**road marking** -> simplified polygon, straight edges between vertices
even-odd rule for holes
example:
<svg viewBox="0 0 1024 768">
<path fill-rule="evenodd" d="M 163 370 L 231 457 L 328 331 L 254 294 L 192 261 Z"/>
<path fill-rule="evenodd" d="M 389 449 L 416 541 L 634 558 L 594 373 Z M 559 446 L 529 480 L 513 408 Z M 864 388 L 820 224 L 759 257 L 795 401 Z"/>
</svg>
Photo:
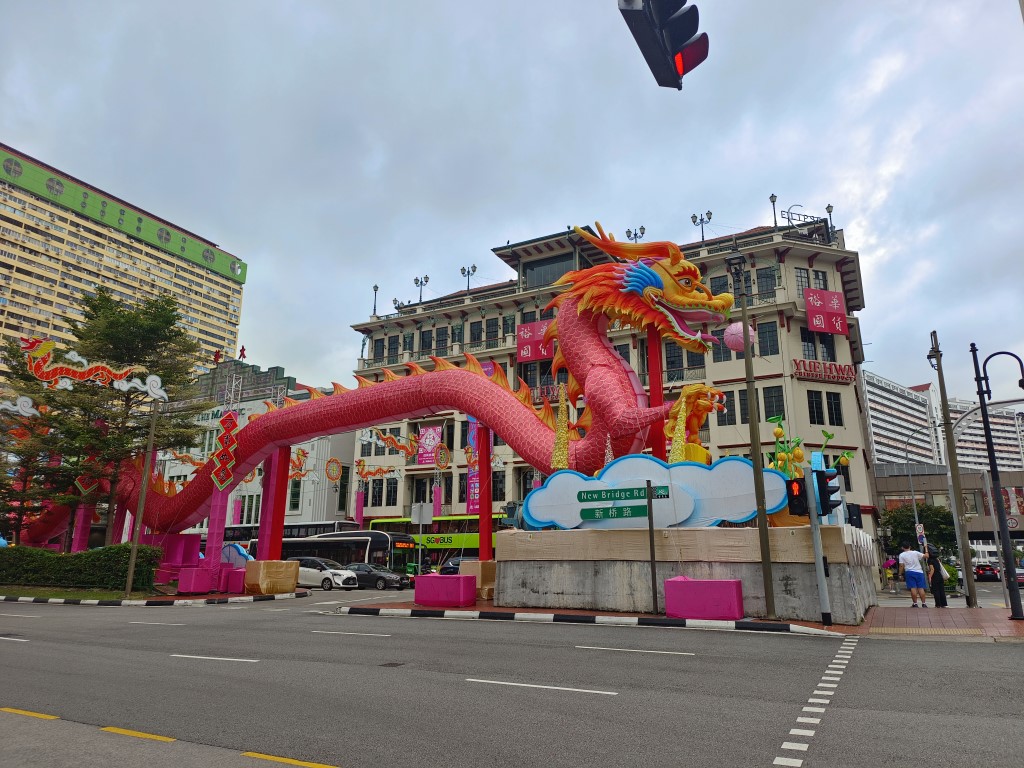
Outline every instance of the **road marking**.
<svg viewBox="0 0 1024 768">
<path fill-rule="evenodd" d="M 610 651 L 645 653 L 673 655 L 695 656 L 696 653 L 653 650 L 616 648 L 606 647 L 578 646 L 574 647 L 578 649 L 584 649 Z"/>
<path fill-rule="evenodd" d="M 288 611 L 291 609 L 287 608 L 264 608 L 266 609 L 262 609 L 266 612 L 281 612 Z"/>
<path fill-rule="evenodd" d="M 838 688 L 837 684 L 833 682 L 820 682 L 818 685 L 819 688 Z M 821 680 L 825 680 L 824 676 Z"/>
<path fill-rule="evenodd" d="M 814 704 L 828 704 L 832 702 L 827 699 L 813 698 L 809 698 L 807 703 Z M 824 711 L 823 709 L 818 711 Z"/>
<path fill-rule="evenodd" d="M 39 615 L 16 614 L 4 613 L 0 613 L 0 616 L 12 617 L 27 618 L 39 618 Z"/>
<path fill-rule="evenodd" d="M 0 711 L 43 719 L 50 720 L 61 719 L 57 716 L 13 708 L 0 707 Z"/>
<path fill-rule="evenodd" d="M 842 680 L 842 678 L 840 677 L 824 676 L 820 680 L 825 681 L 837 682 Z"/>
<path fill-rule="evenodd" d="M 337 766 L 298 760 L 259 753 L 253 752 L 243 752 L 241 756 L 267 760 L 297 766 L 302 766 L 306 768 L 337 768 Z"/>
<path fill-rule="evenodd" d="M 133 621 L 129 624 L 151 625 L 170 626 L 186 626 L 186 624 L 180 623 L 153 622 Z"/>
<path fill-rule="evenodd" d="M 844 667 L 830 665 L 826 670 L 828 674 L 841 675 L 844 673 L 845 669 Z"/>
<path fill-rule="evenodd" d="M 373 597 L 347 600 L 324 601 L 313 604 L 316 605 L 321 605 L 344 604 L 373 601 L 378 601 L 381 599 L 378 595 Z"/>
<path fill-rule="evenodd" d="M 827 711 L 823 708 L 817 707 L 804 706 L 801 711 L 808 712 L 823 713 Z"/>
<path fill-rule="evenodd" d="M 312 633 L 325 634 L 347 635 L 377 637 L 391 637 L 390 634 L 360 633 L 354 632 L 328 631 L 312 630 Z"/>
<path fill-rule="evenodd" d="M 803 760 L 783 757 L 775 757 L 773 764 L 775 765 L 786 766 L 790 766 L 794 768 L 798 768 L 803 765 Z"/>
<path fill-rule="evenodd" d="M 829 690 L 815 690 L 812 695 L 821 696 L 830 696 L 834 695 L 835 691 Z"/>
<path fill-rule="evenodd" d="M 539 689 L 555 690 L 605 695 L 618 695 L 617 692 L 583 689 L 579 689 L 564 687 L 529 684 L 501 681 L 467 678 L 466 681 L 470 682 L 501 685 Z"/>
<path fill-rule="evenodd" d="M 153 740 L 163 742 L 175 742 L 175 738 L 131 730 L 123 729 L 115 727 L 104 727 L 99 730 L 113 733 L 145 739 Z"/>
<path fill-rule="evenodd" d="M 805 729 L 800 729 L 794 728 L 789 731 L 789 734 L 798 736 L 813 737 L 817 731 L 813 730 Z"/>
<path fill-rule="evenodd" d="M 811 724 L 820 724 L 821 718 L 805 717 L 796 717 L 797 722 Z"/>
<path fill-rule="evenodd" d="M 29 642 L 29 639 L 20 638 L 0 637 L 0 640 L 3 640 L 17 642 Z"/>
<path fill-rule="evenodd" d="M 807 751 L 809 745 L 805 743 L 793 742 L 783 742 L 781 746 L 782 749 L 787 749 L 797 751 Z"/>
<path fill-rule="evenodd" d="M 233 658 L 225 657 L 210 657 L 194 655 L 170 654 L 171 657 L 206 660 L 230 661 L 235 662 L 241 662 L 256 663 L 260 660 L 254 659 Z"/>
</svg>

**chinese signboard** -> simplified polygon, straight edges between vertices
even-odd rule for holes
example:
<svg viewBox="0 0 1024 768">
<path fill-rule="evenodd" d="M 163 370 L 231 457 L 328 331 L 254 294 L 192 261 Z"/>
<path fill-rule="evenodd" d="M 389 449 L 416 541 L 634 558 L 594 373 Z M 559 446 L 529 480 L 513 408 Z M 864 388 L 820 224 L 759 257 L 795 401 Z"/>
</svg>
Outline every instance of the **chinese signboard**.
<svg viewBox="0 0 1024 768">
<path fill-rule="evenodd" d="M 553 344 L 543 344 L 543 337 L 552 320 L 545 320 L 524 324 L 520 324 L 517 328 L 517 362 L 527 362 L 537 360 L 549 359 L 553 358 Z"/>
<path fill-rule="evenodd" d="M 854 382 L 856 378 L 856 371 L 853 365 L 825 362 L 814 360 L 796 359 L 792 359 L 794 377 L 798 379 L 822 381 L 835 383 L 848 384 Z"/>
<path fill-rule="evenodd" d="M 845 302 L 842 292 L 805 288 L 804 295 L 806 306 L 808 329 L 817 332 L 835 334 L 848 335 L 848 329 Z"/>
<path fill-rule="evenodd" d="M 437 448 L 441 443 L 442 437 L 442 426 L 436 426 L 424 427 L 420 429 L 417 456 L 417 465 L 432 464 L 435 462 L 435 455 Z"/>
</svg>

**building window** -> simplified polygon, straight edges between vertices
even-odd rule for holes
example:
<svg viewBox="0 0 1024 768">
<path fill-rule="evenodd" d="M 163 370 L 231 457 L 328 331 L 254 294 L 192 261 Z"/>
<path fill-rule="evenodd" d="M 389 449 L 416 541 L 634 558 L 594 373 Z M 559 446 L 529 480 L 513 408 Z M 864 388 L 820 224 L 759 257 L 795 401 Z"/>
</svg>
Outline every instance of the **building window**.
<svg viewBox="0 0 1024 768">
<path fill-rule="evenodd" d="M 450 506 L 452 503 L 453 481 L 452 475 L 448 474 L 445 474 L 444 479 L 444 499 L 443 503 Z"/>
<path fill-rule="evenodd" d="M 760 356 L 765 357 L 779 354 L 778 326 L 774 320 L 769 322 L 762 322 L 758 324 L 758 348 Z"/>
<path fill-rule="evenodd" d="M 460 448 L 464 451 L 468 444 L 468 437 L 470 426 L 470 422 L 466 420 L 461 422 L 460 429 Z"/>
<path fill-rule="evenodd" d="M 807 393 L 809 420 L 812 425 L 825 425 L 822 392 L 815 390 L 808 390 Z"/>
<path fill-rule="evenodd" d="M 572 270 L 574 266 L 573 253 L 568 253 L 523 264 L 523 271 L 525 282 L 525 286 L 527 290 L 552 284 L 566 273 Z"/>
<path fill-rule="evenodd" d="M 371 493 L 370 506 L 374 507 L 378 507 L 382 506 L 384 481 L 378 478 L 371 481 Z"/>
<path fill-rule="evenodd" d="M 711 278 L 709 282 L 709 290 L 715 295 L 727 292 L 729 291 L 729 280 L 728 276 L 717 276 Z"/>
<path fill-rule="evenodd" d="M 383 337 L 373 339 L 373 355 L 374 359 L 379 360 L 384 357 L 385 341 Z"/>
<path fill-rule="evenodd" d="M 717 425 L 720 426 L 736 425 L 735 398 L 734 392 L 724 392 L 725 398 L 724 404 L 726 410 L 717 412 Z"/>
<path fill-rule="evenodd" d="M 505 315 L 502 319 L 502 331 L 503 335 L 511 335 L 515 334 L 515 315 Z"/>
<path fill-rule="evenodd" d="M 492 501 L 504 501 L 506 492 L 505 485 L 505 474 L 504 470 L 500 470 L 496 471 L 492 471 Z"/>
<path fill-rule="evenodd" d="M 821 359 L 825 362 L 836 362 L 835 343 L 835 338 L 832 334 L 822 333 L 817 333 L 821 354 Z"/>
<path fill-rule="evenodd" d="M 713 345 L 712 354 L 713 352 L 713 360 L 715 363 L 729 361 L 733 358 L 729 348 L 724 345 L 724 329 L 722 330 L 713 330 L 710 335 L 714 336 L 718 343 Z"/>
<path fill-rule="evenodd" d="M 459 480 L 458 503 L 465 504 L 467 496 L 467 473 L 459 473 Z"/>
<path fill-rule="evenodd" d="M 420 353 L 423 354 L 429 353 L 433 351 L 433 330 L 422 330 L 420 333 Z"/>
<path fill-rule="evenodd" d="M 706 359 L 705 355 L 687 350 L 686 353 L 686 366 L 688 369 L 703 368 L 706 366 Z"/>
<path fill-rule="evenodd" d="M 443 356 L 448 354 L 448 327 L 441 327 L 436 329 L 435 348 L 435 354 L 438 356 Z"/>
<path fill-rule="evenodd" d="M 815 337 L 815 333 L 809 330 L 805 327 L 801 327 L 800 331 L 801 333 L 802 354 L 804 359 L 811 360 L 817 360 L 817 355 Z"/>
<path fill-rule="evenodd" d="M 821 290 L 828 290 L 828 277 L 827 272 L 820 270 L 813 270 L 813 288 Z"/>
<path fill-rule="evenodd" d="M 829 424 L 833 426 L 844 426 L 841 402 L 841 394 L 837 392 L 826 392 L 826 399 Z"/>
<path fill-rule="evenodd" d="M 360 441 L 360 457 L 368 457 L 372 455 L 372 442 L 368 441 Z"/>
<path fill-rule="evenodd" d="M 386 487 L 385 506 L 392 507 L 397 506 L 398 488 L 398 479 L 393 477 L 386 479 Z"/>
<path fill-rule="evenodd" d="M 388 362 L 392 363 L 396 362 L 399 354 L 399 338 L 396 334 L 387 338 L 387 348 Z"/>
<path fill-rule="evenodd" d="M 451 326 L 451 340 L 453 344 L 463 342 L 464 334 L 464 325 L 460 323 L 456 325 Z"/>
<path fill-rule="evenodd" d="M 776 267 L 769 267 L 765 268 L 760 268 L 756 269 L 756 282 L 758 295 L 774 295 L 778 273 Z"/>
<path fill-rule="evenodd" d="M 394 427 L 389 429 L 389 434 L 397 439 L 401 438 L 401 427 Z M 398 455 L 399 451 L 395 448 L 388 447 L 388 455 Z"/>
<path fill-rule="evenodd" d="M 386 447 L 380 439 L 379 435 L 375 432 L 371 432 L 374 440 L 374 456 L 384 456 L 386 452 Z"/>
<path fill-rule="evenodd" d="M 482 321 L 474 321 L 470 323 L 470 343 L 480 343 L 483 339 L 483 325 Z"/>
<path fill-rule="evenodd" d="M 403 334 L 403 343 L 402 347 L 403 351 L 407 351 L 412 352 L 414 347 L 414 340 L 415 336 L 413 332 L 408 332 Z"/>
<path fill-rule="evenodd" d="M 798 294 L 802 299 L 804 289 L 809 288 L 810 287 L 809 274 L 809 269 L 800 267 L 795 268 L 796 285 Z"/>
<path fill-rule="evenodd" d="M 555 318 L 555 310 L 552 308 L 542 310 L 540 314 L 540 320 L 551 320 Z"/>
<path fill-rule="evenodd" d="M 684 365 L 683 362 L 683 349 L 678 345 L 672 342 L 665 344 L 665 370 L 667 381 L 681 381 L 683 377 L 682 373 Z"/>
<path fill-rule="evenodd" d="M 289 511 L 296 511 L 300 509 L 301 489 L 301 480 L 297 478 L 290 481 L 289 492 L 289 500 L 288 507 Z"/>
<path fill-rule="evenodd" d="M 749 414 L 747 396 L 747 392 L 744 388 L 738 391 L 740 419 L 740 424 L 747 424 L 749 420 Z M 755 392 L 755 402 L 757 402 L 756 397 L 756 389 Z M 758 421 L 760 419 L 758 413 Z"/>
<path fill-rule="evenodd" d="M 345 512 L 347 508 L 347 500 L 349 496 L 351 469 L 348 465 L 342 465 L 341 470 L 341 475 L 338 484 L 338 504 L 337 511 L 341 512 Z"/>
<path fill-rule="evenodd" d="M 522 364 L 519 367 L 520 371 L 519 375 L 530 388 L 534 388 L 537 386 L 538 366 L 536 362 L 531 362 Z"/>
<path fill-rule="evenodd" d="M 537 314 L 535 310 L 522 310 L 522 323 L 525 324 L 535 322 Z"/>
<path fill-rule="evenodd" d="M 500 319 L 496 317 L 486 319 L 486 332 L 487 348 L 496 348 L 499 344 L 499 325 Z"/>
<path fill-rule="evenodd" d="M 764 410 L 764 418 L 769 419 L 785 415 L 784 414 L 783 387 L 779 386 L 772 386 L 763 388 Z"/>
<path fill-rule="evenodd" d="M 829 466 L 835 468 L 840 476 L 843 478 L 844 488 L 848 493 L 851 489 L 851 483 L 850 468 L 839 463 L 839 455 L 829 457 Z"/>
</svg>

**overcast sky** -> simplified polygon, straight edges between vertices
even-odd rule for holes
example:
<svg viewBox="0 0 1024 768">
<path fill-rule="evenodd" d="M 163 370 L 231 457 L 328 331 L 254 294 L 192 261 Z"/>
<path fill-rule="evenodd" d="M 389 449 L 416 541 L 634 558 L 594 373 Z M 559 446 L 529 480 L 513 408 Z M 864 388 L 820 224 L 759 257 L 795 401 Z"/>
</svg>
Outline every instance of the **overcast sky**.
<svg viewBox="0 0 1024 768">
<path fill-rule="evenodd" d="M 712 53 L 679 91 L 657 87 L 613 0 L 396 1 L 7 2 L 0 58 L 0 140 L 209 239 L 248 262 L 240 338 L 251 364 L 280 367 L 307 384 L 350 383 L 362 339 L 349 325 L 369 318 L 378 282 L 378 311 L 418 297 L 413 278 L 429 274 L 424 299 L 464 288 L 460 267 L 476 264 L 475 286 L 513 277 L 489 249 L 597 221 L 616 233 L 644 224 L 648 239 L 700 240 L 688 217 L 710 209 L 715 237 L 773 222 L 769 194 L 778 194 L 778 208 L 823 215 L 828 203 L 849 247 L 860 252 L 868 306 L 860 313 L 868 370 L 907 385 L 930 381 L 929 331 L 939 331 L 950 395 L 976 398 L 968 344 L 1024 354 L 1024 138 L 1024 26 L 1018 1 L 698 2 Z M 1016 363 L 1004 356 L 990 364 L 997 397 L 1018 397 Z"/>
</svg>

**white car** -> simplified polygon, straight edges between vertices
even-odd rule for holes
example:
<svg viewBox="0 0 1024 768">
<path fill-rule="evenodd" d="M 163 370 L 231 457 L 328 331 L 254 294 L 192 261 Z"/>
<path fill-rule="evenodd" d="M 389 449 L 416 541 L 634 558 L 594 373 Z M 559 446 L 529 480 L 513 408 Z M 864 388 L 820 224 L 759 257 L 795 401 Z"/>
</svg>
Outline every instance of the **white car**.
<svg viewBox="0 0 1024 768">
<path fill-rule="evenodd" d="M 335 561 L 323 558 L 311 557 L 292 557 L 287 560 L 299 562 L 299 572 L 298 585 L 303 586 L 318 586 L 328 592 L 336 587 L 347 590 L 354 590 L 358 588 L 357 575 Z"/>
</svg>

